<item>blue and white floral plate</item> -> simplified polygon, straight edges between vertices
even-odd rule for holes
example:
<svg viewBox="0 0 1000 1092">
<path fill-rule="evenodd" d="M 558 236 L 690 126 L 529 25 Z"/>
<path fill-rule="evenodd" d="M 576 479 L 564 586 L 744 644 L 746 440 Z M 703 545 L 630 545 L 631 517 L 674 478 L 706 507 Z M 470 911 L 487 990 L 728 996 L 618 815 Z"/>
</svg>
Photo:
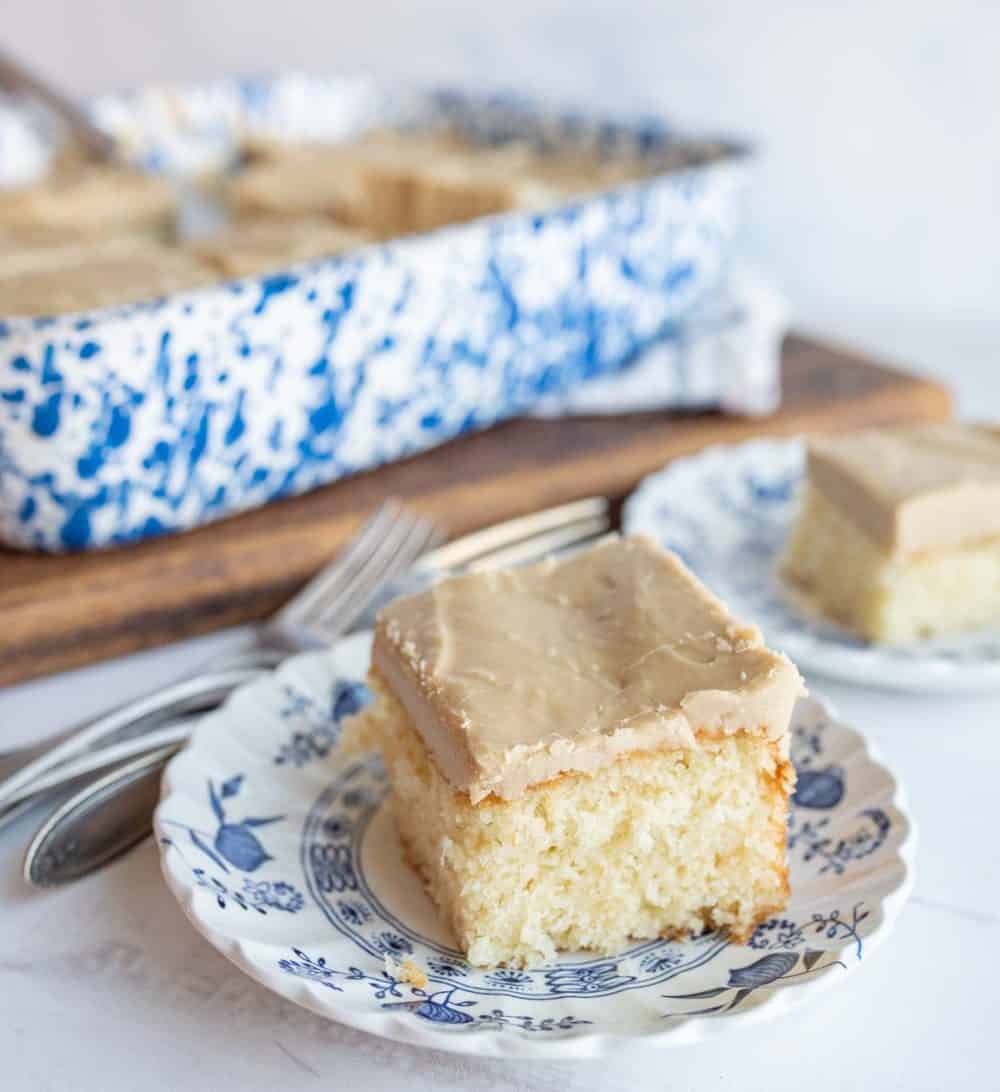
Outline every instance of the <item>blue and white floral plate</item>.
<svg viewBox="0 0 1000 1092">
<path fill-rule="evenodd" d="M 801 609 L 777 576 L 778 561 L 796 513 L 798 488 L 804 473 L 804 445 L 800 439 L 757 440 L 737 445 L 720 445 L 676 461 L 644 480 L 626 504 L 622 517 L 625 531 L 648 533 L 674 551 L 738 616 L 757 623 L 771 645 L 787 653 L 802 669 L 866 685 L 911 692 L 973 691 L 1000 688 L 1000 629 L 992 628 L 896 647 L 868 642 Z"/>
<path fill-rule="evenodd" d="M 337 755 L 341 719 L 368 699 L 364 684 L 370 636 L 362 634 L 328 652 L 297 656 L 273 676 L 247 686 L 199 725 L 189 746 L 168 768 L 156 823 L 165 877 L 194 925 L 213 945 L 260 983 L 321 1015 L 387 1038 L 453 1051 L 484 1055 L 593 1057 L 637 1039 L 672 1046 L 718 1035 L 734 1024 L 779 1014 L 821 987 L 833 986 L 869 956 L 889 932 L 913 883 L 914 834 L 895 776 L 870 753 L 863 739 L 815 700 L 803 700 L 796 710 L 792 748 L 800 779 L 790 819 L 791 903 L 783 914 L 761 926 L 745 947 L 714 934 L 681 942 L 645 941 L 614 957 L 572 954 L 531 970 L 470 968 L 461 957 L 417 879 L 404 864 L 385 799 L 388 787 L 382 763 L 373 755 Z M 402 982 L 398 965 L 412 959 L 429 977 L 424 989 Z"/>
</svg>

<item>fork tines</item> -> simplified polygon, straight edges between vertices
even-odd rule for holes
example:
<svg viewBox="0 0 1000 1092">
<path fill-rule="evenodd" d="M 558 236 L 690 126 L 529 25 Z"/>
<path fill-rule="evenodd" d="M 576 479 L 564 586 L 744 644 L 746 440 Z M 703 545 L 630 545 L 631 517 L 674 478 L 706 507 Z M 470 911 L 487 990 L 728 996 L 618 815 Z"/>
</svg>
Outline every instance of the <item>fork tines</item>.
<svg viewBox="0 0 1000 1092">
<path fill-rule="evenodd" d="M 276 620 L 279 624 L 318 628 L 337 618 L 358 614 L 379 589 L 407 571 L 425 551 L 441 540 L 441 532 L 430 520 L 405 508 L 398 501 L 390 499 L 381 506 L 343 552 L 323 569 L 281 611 Z"/>
<path fill-rule="evenodd" d="M 605 497 L 589 497 L 519 517 L 473 532 L 425 554 L 415 566 L 420 573 L 436 575 L 460 568 L 492 568 L 535 560 L 555 551 L 591 541 L 606 533 L 611 528 L 610 503 Z"/>
</svg>

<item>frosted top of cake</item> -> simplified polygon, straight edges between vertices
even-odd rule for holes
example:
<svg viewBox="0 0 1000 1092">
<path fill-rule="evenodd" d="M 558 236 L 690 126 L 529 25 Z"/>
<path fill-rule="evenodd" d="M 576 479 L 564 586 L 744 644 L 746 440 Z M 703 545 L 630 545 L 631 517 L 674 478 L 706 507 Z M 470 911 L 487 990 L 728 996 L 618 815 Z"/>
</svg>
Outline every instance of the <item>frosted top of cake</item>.
<svg viewBox="0 0 1000 1092">
<path fill-rule="evenodd" d="M 891 553 L 903 555 L 956 546 L 1000 535 L 1000 429 L 950 422 L 865 430 L 841 436 L 817 438 L 809 443 L 808 470 L 810 481 L 859 527 Z"/>
<path fill-rule="evenodd" d="M 756 627 L 740 625 L 674 556 L 645 537 L 615 539 L 564 559 L 507 571 L 472 574 L 444 581 L 428 591 L 390 603 L 378 617 L 372 665 L 404 706 L 443 775 L 475 802 L 491 794 L 508 799 L 568 771 L 594 771 L 631 751 L 696 747 L 701 738 L 747 731 L 782 741 L 802 682 L 791 661 L 766 649 Z"/>
<path fill-rule="evenodd" d="M 155 175 L 114 165 L 85 162 L 66 161 L 39 185 L 0 191 L 0 224 L 5 228 L 29 229 L 33 226 L 60 227 L 93 237 L 100 237 L 105 226 L 167 222 L 173 213 L 176 202 L 174 190 L 169 182 Z"/>
</svg>

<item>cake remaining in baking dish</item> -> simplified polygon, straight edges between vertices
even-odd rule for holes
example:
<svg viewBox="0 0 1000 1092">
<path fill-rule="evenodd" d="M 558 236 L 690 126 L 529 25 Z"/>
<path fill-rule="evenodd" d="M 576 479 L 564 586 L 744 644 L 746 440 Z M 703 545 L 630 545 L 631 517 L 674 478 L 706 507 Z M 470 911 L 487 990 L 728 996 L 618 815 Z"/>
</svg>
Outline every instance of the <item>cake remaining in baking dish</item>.
<svg viewBox="0 0 1000 1092">
<path fill-rule="evenodd" d="M 39 316 L 139 301 L 223 279 L 249 276 L 357 249 L 367 244 L 523 208 L 541 208 L 585 193 L 613 187 L 671 166 L 670 160 L 603 157 L 595 152 L 541 152 L 520 141 L 480 145 L 448 129 L 378 129 L 341 143 L 257 142 L 248 148 L 245 165 L 233 176 L 214 180 L 233 218 L 229 229 L 190 248 L 176 243 L 176 190 L 167 180 L 122 166 L 91 163 L 67 150 L 49 176 L 36 184 L 0 192 L 0 315 Z M 122 247 L 144 243 L 161 247 L 123 264 Z M 22 285 L 10 279 L 28 273 L 30 282 Z"/>
<path fill-rule="evenodd" d="M 378 701 L 361 716 L 379 741 L 391 775 L 396 820 L 404 846 L 471 962 L 481 965 L 533 963 L 568 949 L 618 950 L 631 939 L 678 935 L 722 926 L 740 940 L 788 898 L 784 823 L 795 774 L 788 758 L 787 734 L 791 711 L 803 685 L 793 664 L 766 648 L 757 629 L 739 624 L 674 556 L 642 537 L 610 541 L 569 558 L 511 571 L 459 577 L 385 607 L 377 623 L 371 678 Z"/>
<path fill-rule="evenodd" d="M 372 241 L 372 237 L 361 229 L 351 228 L 319 216 L 260 217 L 237 221 L 224 231 L 191 246 L 192 252 L 224 277 L 237 278 L 267 272 L 283 265 L 292 265 L 354 250 Z"/>
<path fill-rule="evenodd" d="M 29 246 L 37 235 L 43 233 L 68 240 L 90 240 L 99 242 L 114 234 L 142 233 L 152 238 L 164 239 L 169 235 L 176 208 L 175 188 L 167 181 L 154 175 L 116 165 L 92 163 L 67 155 L 61 158 L 47 178 L 33 185 L 7 189 L 0 187 L 0 233 Z"/>
<path fill-rule="evenodd" d="M 423 232 L 485 216 L 525 208 L 543 208 L 577 196 L 625 184 L 672 165 L 669 159 L 643 161 L 633 156 L 602 156 L 593 151 L 539 151 L 525 141 L 513 140 L 492 145 L 475 144 L 449 129 L 422 131 L 381 129 L 345 144 L 283 144 L 274 141 L 255 146 L 249 165 L 233 179 L 230 188 L 232 206 L 240 217 L 325 215 L 381 238 Z"/>
<path fill-rule="evenodd" d="M 811 441 L 808 452 L 807 480 L 799 516 L 780 567 L 783 577 L 806 605 L 871 640 L 898 644 L 1000 620 L 1000 430 L 983 426 L 950 423 L 877 429 Z"/>
<path fill-rule="evenodd" d="M 0 315 L 46 316 L 54 313 L 81 311 L 153 299 L 205 286 L 219 280 L 216 271 L 192 254 L 148 239 L 123 236 L 106 241 L 68 247 L 50 247 L 27 254 L 13 254 L 6 263 L 0 263 Z"/>
</svg>

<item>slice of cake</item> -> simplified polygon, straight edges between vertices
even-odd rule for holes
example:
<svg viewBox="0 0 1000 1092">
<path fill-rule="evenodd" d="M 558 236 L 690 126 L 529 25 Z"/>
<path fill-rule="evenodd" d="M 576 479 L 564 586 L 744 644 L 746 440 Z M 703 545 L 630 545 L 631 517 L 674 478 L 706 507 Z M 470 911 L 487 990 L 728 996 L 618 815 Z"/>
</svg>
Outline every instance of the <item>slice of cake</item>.
<svg viewBox="0 0 1000 1092">
<path fill-rule="evenodd" d="M 471 181 L 457 174 L 455 163 L 477 158 L 473 149 L 450 132 L 375 130 L 343 143 L 270 145 L 254 152 L 248 166 L 233 179 L 230 188 L 230 201 L 240 216 L 286 216 L 323 215 L 384 238 L 421 230 L 495 210 L 500 182 L 491 176 L 489 192 L 479 193 L 486 181 L 477 176 Z M 441 194 L 438 198 L 435 180 L 440 175 Z"/>
<path fill-rule="evenodd" d="M 102 308 L 151 299 L 216 283 L 219 277 L 193 255 L 167 245 L 146 241 L 116 239 L 72 249 L 68 248 L 53 252 L 61 259 L 58 263 L 39 260 L 33 264 L 16 260 L 0 270 L 0 316 L 42 316 Z"/>
<path fill-rule="evenodd" d="M 357 249 L 371 241 L 370 236 L 359 229 L 346 227 L 319 216 L 263 217 L 236 221 L 226 231 L 192 245 L 193 252 L 226 277 L 244 277 Z"/>
<path fill-rule="evenodd" d="M 381 238 L 426 231 L 508 210 L 514 206 L 514 195 L 508 177 L 524 158 L 514 149 L 477 146 L 448 131 L 382 131 L 370 134 L 352 146 L 361 183 L 361 196 L 356 204 L 356 220 Z"/>
<path fill-rule="evenodd" d="M 0 279 L 41 271 L 75 267 L 94 257 L 148 252 L 151 246 L 162 247 L 147 236 L 140 234 L 114 234 L 105 239 L 75 239 L 64 232 L 41 229 L 0 229 L 0 252 L 4 256 L 0 268 Z"/>
<path fill-rule="evenodd" d="M 871 640 L 897 644 L 1000 620 L 1000 430 L 981 426 L 947 423 L 868 430 L 809 443 L 807 479 L 801 510 L 782 563 L 782 576 L 806 604 Z"/>
<path fill-rule="evenodd" d="M 602 158 L 592 152 L 541 153 L 521 141 L 492 145 L 476 144 L 449 130 L 375 130 L 347 143 L 282 146 L 274 142 L 252 147 L 248 166 L 233 180 L 230 193 L 233 205 L 240 215 L 294 216 L 320 213 L 363 228 L 380 238 L 431 231 L 444 226 L 521 208 L 553 205 L 594 190 L 607 189 L 642 176 L 639 161 L 634 158 Z"/>
<path fill-rule="evenodd" d="M 508 211 L 518 206 L 516 179 L 530 159 L 528 150 L 520 144 L 489 146 L 464 141 L 455 134 L 435 133 L 423 136 L 406 135 L 393 141 L 383 138 L 378 155 L 370 160 L 366 178 L 373 224 L 391 234 L 432 231 L 438 228 Z"/>
<path fill-rule="evenodd" d="M 144 233 L 153 238 L 166 238 L 171 230 L 176 209 L 176 195 L 170 183 L 159 177 L 121 166 L 74 161 L 61 165 L 40 183 L 26 187 L 0 191 L 0 231 L 63 233 L 68 241 L 84 238 L 99 240 L 114 234 Z"/>
<path fill-rule="evenodd" d="M 267 157 L 256 158 L 231 180 L 228 192 L 229 200 L 239 217 L 298 217 L 316 215 L 327 216 L 346 224 L 361 224 L 364 184 L 356 144 L 292 144 L 275 147 Z"/>
<path fill-rule="evenodd" d="M 650 172 L 650 168 L 635 157 L 602 157 L 592 150 L 575 150 L 562 153 L 535 154 L 516 180 L 516 202 L 519 207 L 542 208 L 556 205 L 596 192 L 604 191 L 639 180 Z"/>
<path fill-rule="evenodd" d="M 473 964 L 530 964 L 571 949 L 619 950 L 632 939 L 678 936 L 724 926 L 739 941 L 787 902 L 786 811 L 794 776 L 786 745 L 790 715 L 803 684 L 791 661 L 766 649 L 756 628 L 738 623 L 677 559 L 645 537 L 612 540 L 566 559 L 508 571 L 461 576 L 385 607 L 377 623 L 370 678 L 377 697 L 359 729 L 376 736 L 390 771 L 396 820 L 406 851 Z"/>
</svg>

